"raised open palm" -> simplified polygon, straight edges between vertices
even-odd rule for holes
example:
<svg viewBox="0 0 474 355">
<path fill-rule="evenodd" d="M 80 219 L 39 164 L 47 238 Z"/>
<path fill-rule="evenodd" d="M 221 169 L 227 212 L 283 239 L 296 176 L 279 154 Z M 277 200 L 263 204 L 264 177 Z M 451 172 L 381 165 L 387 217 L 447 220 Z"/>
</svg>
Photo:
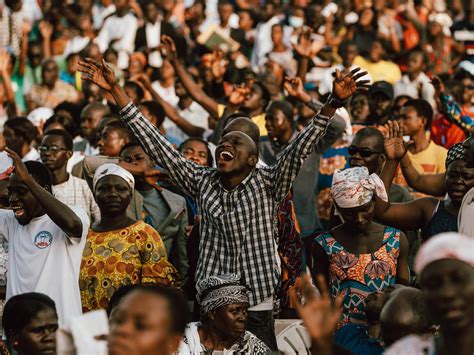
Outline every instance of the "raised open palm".
<svg viewBox="0 0 474 355">
<path fill-rule="evenodd" d="M 356 68 L 344 76 L 339 70 L 336 69 L 335 76 L 333 83 L 333 89 L 332 93 L 338 100 L 344 101 L 358 91 L 364 91 L 368 90 L 368 84 L 371 82 L 368 80 L 357 80 L 368 74 L 366 71 L 362 71 L 361 68 Z"/>
<path fill-rule="evenodd" d="M 414 142 L 410 141 L 406 143 L 403 138 L 403 128 L 399 125 L 397 121 L 388 121 L 385 126 L 388 131 L 388 137 L 384 141 L 384 146 L 385 152 L 387 159 L 392 160 L 400 160 L 404 157 L 407 152 L 409 147 Z"/>
<path fill-rule="evenodd" d="M 92 82 L 104 90 L 109 91 L 117 84 L 117 80 L 114 71 L 106 63 L 104 59 L 102 59 L 102 63 L 100 65 L 91 59 L 87 58 L 79 62 L 79 70 L 82 74 L 81 79 L 86 80 Z"/>
</svg>

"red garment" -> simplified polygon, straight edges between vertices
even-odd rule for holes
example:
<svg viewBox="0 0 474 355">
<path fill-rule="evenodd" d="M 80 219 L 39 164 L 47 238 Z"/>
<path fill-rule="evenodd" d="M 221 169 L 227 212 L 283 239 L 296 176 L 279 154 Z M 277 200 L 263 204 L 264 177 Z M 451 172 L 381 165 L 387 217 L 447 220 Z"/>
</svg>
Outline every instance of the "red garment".
<svg viewBox="0 0 474 355">
<path fill-rule="evenodd" d="M 448 149 L 453 145 L 460 142 L 464 141 L 466 138 L 466 136 L 462 129 L 455 124 L 446 119 L 443 115 L 439 114 L 433 122 L 431 128 L 431 139 L 437 144 L 443 146 Z"/>
</svg>

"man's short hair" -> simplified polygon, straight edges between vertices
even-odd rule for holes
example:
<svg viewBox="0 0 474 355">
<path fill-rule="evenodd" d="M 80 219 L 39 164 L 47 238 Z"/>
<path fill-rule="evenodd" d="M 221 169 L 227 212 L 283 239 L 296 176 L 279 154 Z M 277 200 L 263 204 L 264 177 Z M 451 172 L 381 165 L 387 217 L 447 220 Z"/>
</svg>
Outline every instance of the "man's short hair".
<svg viewBox="0 0 474 355">
<path fill-rule="evenodd" d="M 207 159 L 207 163 L 209 167 L 212 167 L 213 165 L 214 160 L 213 159 L 211 150 L 210 150 L 208 142 L 200 138 L 196 137 L 192 137 L 187 139 L 181 143 L 178 149 L 178 150 L 181 154 L 182 152 L 187 144 L 187 143 L 195 141 L 195 142 L 199 142 L 205 145 L 207 153 L 208 158 Z"/>
<path fill-rule="evenodd" d="M 128 128 L 122 121 L 113 120 L 105 125 L 104 128 L 111 128 L 116 131 L 122 139 L 125 139 L 129 141 L 129 142 L 134 140 L 136 138 L 133 134 Z"/>
<path fill-rule="evenodd" d="M 65 147 L 68 151 L 72 151 L 73 149 L 73 139 L 69 133 L 67 131 L 59 129 L 55 129 L 45 132 L 44 137 L 49 136 L 57 136 L 62 137 Z"/>
<path fill-rule="evenodd" d="M 64 130 L 68 132 L 71 137 L 75 137 L 77 134 L 77 127 L 74 121 L 69 116 L 61 114 L 55 114 L 45 121 L 43 128 L 45 135 L 48 130 L 48 127 L 53 124 L 57 123 L 64 127 Z"/>
<path fill-rule="evenodd" d="M 358 130 L 354 137 L 354 139 L 357 137 L 361 139 L 367 137 L 374 137 L 377 141 L 377 149 L 382 152 L 384 152 L 384 138 L 380 130 L 374 127 L 365 127 L 359 130 Z"/>
<path fill-rule="evenodd" d="M 27 161 L 24 163 L 29 173 L 35 180 L 40 186 L 49 188 L 50 193 L 52 190 L 52 184 L 53 182 L 51 173 L 48 168 L 40 162 L 36 161 Z"/>
<path fill-rule="evenodd" d="M 38 135 L 38 131 L 36 127 L 25 117 L 20 116 L 18 117 L 14 117 L 9 119 L 5 122 L 4 127 L 10 128 L 14 133 L 16 137 L 21 137 L 25 142 L 29 143 L 33 142 L 37 135 Z"/>
<path fill-rule="evenodd" d="M 141 147 L 139 148 L 143 149 L 140 143 L 136 141 L 132 141 L 124 145 L 120 152 L 119 156 L 123 155 L 122 154 L 125 150 L 137 147 Z"/>
<path fill-rule="evenodd" d="M 417 113 L 417 115 L 425 118 L 426 120 L 425 127 L 424 125 L 425 130 L 429 129 L 431 126 L 432 121 L 434 112 L 432 107 L 431 106 L 428 101 L 421 99 L 410 99 L 405 103 L 403 107 L 413 107 Z"/>
</svg>

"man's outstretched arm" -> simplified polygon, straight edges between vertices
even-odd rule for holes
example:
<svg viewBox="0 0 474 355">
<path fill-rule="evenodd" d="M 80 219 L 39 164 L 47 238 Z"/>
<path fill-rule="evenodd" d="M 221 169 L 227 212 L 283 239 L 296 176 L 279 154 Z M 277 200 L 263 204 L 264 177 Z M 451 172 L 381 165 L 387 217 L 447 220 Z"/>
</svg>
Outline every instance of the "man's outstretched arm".
<svg viewBox="0 0 474 355">
<path fill-rule="evenodd" d="M 172 179 L 187 193 L 194 197 L 197 188 L 197 180 L 196 173 L 199 168 L 197 165 L 186 160 L 168 141 L 150 121 L 149 122 L 132 102 L 123 89 L 118 83 L 113 71 L 103 60 L 101 64 L 95 63 L 91 60 L 87 59 L 84 61 L 80 62 L 80 70 L 83 74 L 82 78 L 93 82 L 104 90 L 110 92 L 120 109 L 120 116 L 134 134 L 147 154 L 159 165 L 165 168 L 169 173 Z"/>
<path fill-rule="evenodd" d="M 368 80 L 357 80 L 367 74 L 358 67 L 345 76 L 336 70 L 336 77 L 333 84 L 333 91 L 329 100 L 312 120 L 287 147 L 274 166 L 270 167 L 272 175 L 272 184 L 275 188 L 274 194 L 277 201 L 281 201 L 289 191 L 294 180 L 298 174 L 307 156 L 314 151 L 318 142 L 325 133 L 330 120 L 338 108 L 342 106 L 343 102 L 351 96 L 357 91 L 367 90 Z M 301 79 L 288 79 L 285 87 L 289 93 L 301 90 L 303 90 Z"/>
</svg>

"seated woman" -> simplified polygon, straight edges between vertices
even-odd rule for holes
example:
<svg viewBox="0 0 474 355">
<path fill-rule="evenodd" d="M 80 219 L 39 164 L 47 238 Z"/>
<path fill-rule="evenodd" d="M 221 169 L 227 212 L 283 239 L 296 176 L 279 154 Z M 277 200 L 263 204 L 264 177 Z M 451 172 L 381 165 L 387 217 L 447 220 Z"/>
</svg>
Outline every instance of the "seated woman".
<svg viewBox="0 0 474 355">
<path fill-rule="evenodd" d="M 58 318 L 54 301 L 46 295 L 34 292 L 30 292 L 11 297 L 5 305 L 2 318 L 2 325 L 5 332 L 8 344 L 20 355 L 36 355 L 49 353 L 56 354 L 56 332 L 58 328 Z M 4 354 L 3 349 L 0 349 L 0 353 Z"/>
<path fill-rule="evenodd" d="M 405 230 L 422 229 L 422 239 L 427 240 L 432 236 L 443 232 L 458 231 L 458 214 L 463 199 L 470 188 L 474 187 L 474 167 L 472 163 L 472 154 L 466 147 L 470 140 L 456 144 L 449 149 L 446 164 L 445 184 L 448 197 L 443 201 L 433 197 L 420 198 L 404 203 L 391 203 L 377 199 L 375 217 L 381 222 Z M 403 141 L 403 132 L 395 121 L 388 122 L 389 136 L 385 143 L 385 149 L 388 160 L 382 173 L 385 187 L 389 189 L 399 161 L 406 153 L 408 144 Z"/>
<path fill-rule="evenodd" d="M 396 283 L 407 284 L 409 278 L 407 262 L 408 242 L 405 235 L 397 229 L 373 222 L 374 214 L 375 196 L 387 202 L 387 195 L 382 182 L 376 174 L 369 175 L 367 167 L 355 167 L 341 171 L 335 170 L 331 191 L 336 209 L 343 220 L 342 224 L 315 238 L 312 249 L 313 263 L 313 275 L 315 279 L 319 274 L 323 274 L 329 282 L 332 296 L 335 297 L 342 292 L 346 292 L 343 303 L 343 312 L 339 327 L 349 323 L 363 324 L 367 322 L 365 311 L 365 298 L 371 293 L 384 290 L 388 286 Z"/>
<path fill-rule="evenodd" d="M 198 354 L 265 354 L 270 351 L 267 346 L 253 334 L 245 330 L 249 301 L 246 288 L 240 284 L 240 278 L 234 274 L 229 274 L 218 276 L 212 276 L 197 283 L 198 299 L 203 317 L 202 323 L 197 322 L 189 323 L 187 327 L 178 352 L 179 355 Z"/>
<path fill-rule="evenodd" d="M 474 354 L 474 348 L 473 336 L 474 332 L 474 305 L 472 301 L 474 297 L 474 239 L 455 233 L 450 232 L 435 236 L 422 246 L 415 259 L 415 270 L 420 277 L 420 285 L 425 297 L 428 313 L 440 327 L 438 335 L 409 335 L 394 343 L 385 353 L 389 355 L 400 354 Z"/>
<path fill-rule="evenodd" d="M 171 285 L 177 282 L 177 270 L 168 262 L 165 247 L 157 231 L 142 221 L 137 221 L 127 216 L 127 208 L 129 204 L 134 186 L 134 178 L 129 172 L 115 164 L 104 164 L 97 169 L 93 181 L 93 190 L 95 198 L 101 212 L 101 220 L 91 225 L 83 255 L 79 282 L 83 312 L 100 309 L 106 309 L 111 297 L 120 286 L 132 284 L 154 284 Z"/>
</svg>

